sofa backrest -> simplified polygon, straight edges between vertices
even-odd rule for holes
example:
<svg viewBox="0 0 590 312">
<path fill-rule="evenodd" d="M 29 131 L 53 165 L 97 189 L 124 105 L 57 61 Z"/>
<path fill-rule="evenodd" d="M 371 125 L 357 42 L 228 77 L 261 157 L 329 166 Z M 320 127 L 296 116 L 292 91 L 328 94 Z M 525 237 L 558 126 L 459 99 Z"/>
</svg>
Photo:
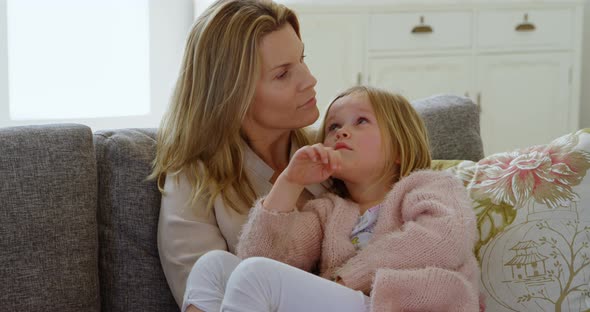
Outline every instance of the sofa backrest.
<svg viewBox="0 0 590 312">
<path fill-rule="evenodd" d="M 157 248 L 157 231 L 161 196 L 154 181 L 146 181 L 156 149 L 156 129 L 125 129 L 98 131 L 93 136 L 88 127 L 80 125 L 51 125 L 0 129 L 0 238 L 0 283 L 11 286 L 0 292 L 0 307 L 7 310 L 84 311 L 179 311 L 162 271 Z M 467 98 L 452 96 L 438 96 L 412 102 L 424 120 L 429 134 L 434 159 L 464 159 L 477 160 L 483 157 L 482 143 L 479 134 L 479 113 L 476 106 Z"/>
<path fill-rule="evenodd" d="M 157 230 L 161 197 L 155 181 L 145 181 L 151 170 L 151 163 L 155 155 L 155 129 L 123 129 L 112 131 L 100 131 L 94 134 L 98 168 L 98 232 L 100 244 L 99 267 L 102 311 L 120 312 L 133 311 L 179 311 L 170 291 L 160 264 L 157 246 Z"/>
<path fill-rule="evenodd" d="M 155 139 L 156 129 L 126 129 L 99 131 L 94 135 L 97 155 L 99 188 L 98 210 L 100 250 L 99 267 L 103 311 L 178 311 L 160 266 L 157 245 L 157 229 L 161 196 L 154 181 L 146 181 L 155 153 L 156 143 Z M 479 160 L 483 155 L 482 144 L 479 134 L 479 113 L 476 106 L 468 98 L 447 95 L 433 97 L 412 102 L 415 108 L 424 119 L 430 137 L 433 159 L 462 159 Z"/>
<path fill-rule="evenodd" d="M 0 310 L 7 311 L 99 311 L 99 286 L 97 252 L 98 246 L 96 214 L 97 210 L 97 176 L 95 155 L 90 128 L 80 125 L 51 125 L 18 127 L 0 129 L 0 286 Z"/>
</svg>

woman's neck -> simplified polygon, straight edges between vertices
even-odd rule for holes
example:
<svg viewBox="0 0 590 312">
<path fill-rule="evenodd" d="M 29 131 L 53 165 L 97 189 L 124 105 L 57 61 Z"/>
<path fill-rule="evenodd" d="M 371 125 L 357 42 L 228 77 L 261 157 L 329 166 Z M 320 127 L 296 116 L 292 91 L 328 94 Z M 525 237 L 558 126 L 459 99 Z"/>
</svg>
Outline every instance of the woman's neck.
<svg viewBox="0 0 590 312">
<path fill-rule="evenodd" d="M 249 146 L 254 152 L 257 155 L 270 167 L 275 171 L 275 175 L 280 174 L 288 164 L 290 151 L 291 141 L 290 139 L 291 135 L 291 131 L 283 131 L 274 133 L 267 131 L 252 131 L 252 133 L 245 133 Z M 264 135 L 260 135 L 260 133 L 264 133 Z"/>
<path fill-rule="evenodd" d="M 350 182 L 345 182 L 347 190 L 350 195 L 350 198 L 359 205 L 359 211 L 361 215 L 368 209 L 377 205 L 381 203 L 384 199 L 387 194 L 391 189 L 391 185 L 386 185 L 382 183 L 376 183 L 360 182 L 356 183 Z"/>
</svg>

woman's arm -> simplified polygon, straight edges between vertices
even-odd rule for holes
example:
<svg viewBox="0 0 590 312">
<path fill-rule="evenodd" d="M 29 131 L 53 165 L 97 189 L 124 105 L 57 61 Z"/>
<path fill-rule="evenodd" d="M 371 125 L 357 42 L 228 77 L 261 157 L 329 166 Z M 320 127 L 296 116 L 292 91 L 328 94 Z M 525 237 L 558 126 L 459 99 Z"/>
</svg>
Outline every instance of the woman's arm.
<svg viewBox="0 0 590 312">
<path fill-rule="evenodd" d="M 202 255 L 211 250 L 217 249 L 224 250 L 228 249 L 225 239 L 219 229 L 213 211 L 207 216 L 195 212 L 205 210 L 205 200 L 199 202 L 194 206 L 189 206 L 191 191 L 191 185 L 182 174 L 178 176 L 178 184 L 176 178 L 168 175 L 164 186 L 165 194 L 162 198 L 158 230 L 158 248 L 163 270 L 171 290 L 178 305 L 182 304 L 187 278 L 194 264 Z"/>
</svg>

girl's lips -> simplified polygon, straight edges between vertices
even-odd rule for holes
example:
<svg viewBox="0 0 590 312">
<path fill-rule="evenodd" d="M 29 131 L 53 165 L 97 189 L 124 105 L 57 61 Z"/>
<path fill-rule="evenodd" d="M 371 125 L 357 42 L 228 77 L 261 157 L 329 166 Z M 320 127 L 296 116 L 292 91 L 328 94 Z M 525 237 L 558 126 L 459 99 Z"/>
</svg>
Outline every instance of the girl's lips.
<svg viewBox="0 0 590 312">
<path fill-rule="evenodd" d="M 347 144 L 342 142 L 338 142 L 334 147 L 334 150 L 346 149 L 351 150 L 351 149 Z"/>
</svg>

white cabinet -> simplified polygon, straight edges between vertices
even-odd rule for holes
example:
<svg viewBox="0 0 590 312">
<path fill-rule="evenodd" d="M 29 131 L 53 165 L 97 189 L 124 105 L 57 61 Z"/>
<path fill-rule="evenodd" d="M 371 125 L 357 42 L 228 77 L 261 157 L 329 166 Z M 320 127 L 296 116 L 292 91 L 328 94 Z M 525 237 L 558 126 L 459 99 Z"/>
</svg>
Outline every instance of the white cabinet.
<svg viewBox="0 0 590 312">
<path fill-rule="evenodd" d="M 439 57 L 419 57 L 371 58 L 369 61 L 369 73 L 368 84 L 399 93 L 410 99 L 423 98 L 436 94 L 447 93 L 468 96 L 473 89 L 473 78 L 472 63 L 469 57 L 459 56 L 443 56 Z"/>
<path fill-rule="evenodd" d="M 567 53 L 547 53 L 549 54 L 479 56 L 477 60 L 478 68 L 477 82 L 479 89 L 477 99 L 481 107 L 481 133 L 484 144 L 484 151 L 488 154 L 539 144 L 545 144 L 560 135 L 565 134 L 572 129 L 568 126 L 576 123 L 569 120 L 570 112 L 570 93 L 569 74 L 571 66 L 571 55 Z"/>
<path fill-rule="evenodd" d="M 481 130 L 485 154 L 490 154 L 547 142 L 579 127 L 581 47 L 583 0 L 546 1 L 508 0 L 496 1 L 478 0 L 436 1 L 385 5 L 381 3 L 358 6 L 334 6 L 317 8 L 307 6 L 296 9 L 301 15 L 302 34 L 308 53 L 308 65 L 318 80 L 317 90 L 321 111 L 337 92 L 360 82 L 400 93 L 411 100 L 442 93 L 468 96 L 481 106 Z"/>
<path fill-rule="evenodd" d="M 302 38 L 305 46 L 306 62 L 312 73 L 318 81 L 316 88 L 317 94 L 317 101 L 321 115 L 315 125 L 320 124 L 326 108 L 337 93 L 361 82 L 365 55 L 366 16 L 355 14 L 299 14 Z"/>
</svg>

